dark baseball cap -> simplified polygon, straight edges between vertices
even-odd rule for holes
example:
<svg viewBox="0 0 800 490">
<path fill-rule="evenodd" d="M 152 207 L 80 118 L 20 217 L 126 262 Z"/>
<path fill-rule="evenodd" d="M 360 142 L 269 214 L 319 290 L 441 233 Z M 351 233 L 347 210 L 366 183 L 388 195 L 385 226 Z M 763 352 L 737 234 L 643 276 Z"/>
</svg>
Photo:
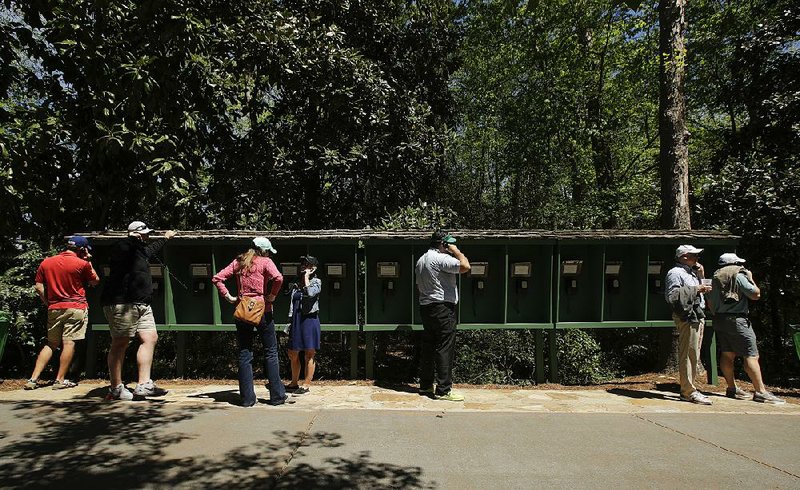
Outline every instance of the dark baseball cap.
<svg viewBox="0 0 800 490">
<path fill-rule="evenodd" d="M 67 241 L 67 245 L 74 248 L 85 248 L 91 251 L 91 247 L 87 238 L 79 235 L 76 235 L 69 237 Z"/>
</svg>

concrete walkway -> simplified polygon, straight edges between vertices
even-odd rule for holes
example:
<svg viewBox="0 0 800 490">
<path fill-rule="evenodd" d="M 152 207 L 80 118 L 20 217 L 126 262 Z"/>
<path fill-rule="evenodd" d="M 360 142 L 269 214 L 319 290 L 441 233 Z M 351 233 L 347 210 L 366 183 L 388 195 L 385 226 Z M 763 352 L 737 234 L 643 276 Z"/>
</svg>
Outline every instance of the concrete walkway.
<svg viewBox="0 0 800 490">
<path fill-rule="evenodd" d="M 673 392 L 613 390 L 564 391 L 467 389 L 465 403 L 434 401 L 402 388 L 394 389 L 366 386 L 319 386 L 292 405 L 273 407 L 263 404 L 247 409 L 238 407 L 237 387 L 232 385 L 174 386 L 166 397 L 126 403 L 102 401 L 106 386 L 83 384 L 73 390 L 0 391 L 0 486 L 7 488 L 94 484 L 128 488 L 251 488 L 287 488 L 300 485 L 310 488 L 649 488 L 758 486 L 772 488 L 800 488 L 800 404 L 773 406 L 715 396 L 711 408 L 679 402 Z"/>
</svg>

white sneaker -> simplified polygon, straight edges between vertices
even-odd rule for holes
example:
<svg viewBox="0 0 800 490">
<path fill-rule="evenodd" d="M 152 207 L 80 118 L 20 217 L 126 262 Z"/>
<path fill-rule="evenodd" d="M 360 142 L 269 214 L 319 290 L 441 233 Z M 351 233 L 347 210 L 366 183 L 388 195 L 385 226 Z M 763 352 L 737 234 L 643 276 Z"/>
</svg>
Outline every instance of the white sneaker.
<svg viewBox="0 0 800 490">
<path fill-rule="evenodd" d="M 141 384 L 137 384 L 134 390 L 134 394 L 138 396 L 163 396 L 167 394 L 168 390 L 163 389 L 155 385 L 155 383 L 151 380 L 149 380 L 145 383 Z"/>
<path fill-rule="evenodd" d="M 124 384 L 120 383 L 120 384 L 113 388 L 109 388 L 109 392 L 104 399 L 110 401 L 113 400 L 118 400 L 131 401 L 134 397 L 132 392 L 128 390 Z"/>
<path fill-rule="evenodd" d="M 687 401 L 695 404 L 706 405 L 712 405 L 711 399 L 706 396 L 698 391 L 694 391 L 690 396 L 686 397 L 684 395 L 680 395 L 680 399 L 683 401 Z"/>
<path fill-rule="evenodd" d="M 755 392 L 753 397 L 753 401 L 777 405 L 785 403 L 785 400 L 781 399 L 766 390 L 765 392 Z"/>
</svg>

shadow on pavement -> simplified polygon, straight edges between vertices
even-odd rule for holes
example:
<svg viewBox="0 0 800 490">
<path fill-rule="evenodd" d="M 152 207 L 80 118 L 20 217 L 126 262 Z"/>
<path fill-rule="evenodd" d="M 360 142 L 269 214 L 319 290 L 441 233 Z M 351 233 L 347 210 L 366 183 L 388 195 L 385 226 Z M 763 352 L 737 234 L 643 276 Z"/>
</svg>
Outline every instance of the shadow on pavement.
<svg viewBox="0 0 800 490">
<path fill-rule="evenodd" d="M 230 389 L 221 391 L 204 393 L 188 396 L 188 398 L 197 399 L 207 399 L 209 398 L 214 400 L 214 402 L 223 403 L 236 406 L 242 406 L 242 400 L 237 389 Z"/>
<path fill-rule="evenodd" d="M 655 388 L 656 390 L 674 393 L 678 395 L 680 394 L 680 383 L 670 382 L 672 383 L 656 383 Z"/>
<path fill-rule="evenodd" d="M 606 390 L 608 393 L 629 398 L 638 399 L 655 399 L 669 401 L 676 401 L 678 398 L 671 396 L 667 396 L 663 394 L 646 391 L 642 391 L 619 388 L 615 388 Z"/>
<path fill-rule="evenodd" d="M 224 408 L 220 405 L 171 407 L 170 411 L 162 404 L 139 403 L 113 404 L 90 400 L 77 401 L 44 403 L 40 401 L 2 403 L 19 422 L 26 432 L 3 431 L 0 435 L 0 486 L 7 488 L 51 488 L 55 484 L 65 488 L 96 485 L 125 488 L 155 487 L 248 488 L 273 488 L 299 485 L 335 488 L 349 487 L 432 488 L 434 484 L 423 482 L 421 468 L 401 466 L 373 461 L 368 451 L 347 455 L 339 433 L 273 431 L 267 440 L 242 441 L 239 446 L 220 454 L 209 456 L 174 456 L 173 446 L 198 438 L 198 434 L 178 431 L 175 424 Z M 317 466 L 301 462 L 307 448 L 317 452 L 332 451 L 331 457 L 321 459 Z"/>
<path fill-rule="evenodd" d="M 398 392 L 417 394 L 419 393 L 418 385 L 412 385 L 407 383 L 376 381 L 375 386 L 386 389 Z"/>
</svg>

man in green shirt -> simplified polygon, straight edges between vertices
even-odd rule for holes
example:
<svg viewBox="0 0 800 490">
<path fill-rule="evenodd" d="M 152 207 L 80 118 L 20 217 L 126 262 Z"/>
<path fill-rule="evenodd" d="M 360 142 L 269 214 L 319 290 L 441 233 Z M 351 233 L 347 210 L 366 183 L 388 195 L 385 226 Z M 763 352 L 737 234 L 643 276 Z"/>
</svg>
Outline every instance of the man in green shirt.
<svg viewBox="0 0 800 490">
<path fill-rule="evenodd" d="M 744 267 L 745 260 L 732 253 L 725 253 L 720 256 L 719 261 L 720 268 L 715 272 L 712 283 L 712 289 L 708 299 L 714 314 L 714 328 L 721 353 L 720 366 L 727 383 L 726 397 L 743 400 L 750 398 L 749 394 L 735 386 L 734 363 L 736 356 L 742 356 L 744 363 L 744 369 L 752 382 L 755 390 L 752 400 L 759 402 L 774 404 L 784 404 L 783 400 L 768 392 L 763 382 L 759 361 L 759 356 L 755 335 L 748 317 L 749 311 L 749 300 L 757 301 L 760 297 L 760 290 L 753 280 L 752 273 Z"/>
</svg>

